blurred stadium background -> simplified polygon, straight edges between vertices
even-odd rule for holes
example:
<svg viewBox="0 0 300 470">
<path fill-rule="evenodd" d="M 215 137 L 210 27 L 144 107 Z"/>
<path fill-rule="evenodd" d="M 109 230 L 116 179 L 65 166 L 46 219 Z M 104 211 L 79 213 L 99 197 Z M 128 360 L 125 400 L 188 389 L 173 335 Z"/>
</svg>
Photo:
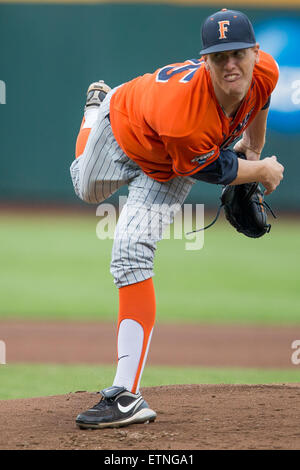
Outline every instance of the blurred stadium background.
<svg viewBox="0 0 300 470">
<path fill-rule="evenodd" d="M 100 2 L 9 2 L 0 4 L 1 75 L 0 79 L 6 86 L 5 105 L 1 105 L 1 174 L 0 189 L 2 201 L 20 201 L 34 203 L 49 202 L 78 204 L 70 183 L 69 166 L 74 154 L 74 143 L 82 115 L 86 89 L 90 82 L 102 78 L 113 87 L 142 74 L 153 71 L 165 64 L 197 57 L 201 46 L 200 35 L 201 23 L 210 12 L 222 7 L 224 3 L 209 2 L 209 6 L 195 0 L 190 2 Z M 226 7 L 242 8 L 253 22 L 261 47 L 272 54 L 281 68 L 281 77 L 272 101 L 265 155 L 276 154 L 286 166 L 286 177 L 280 188 L 269 200 L 276 206 L 289 210 L 298 210 L 300 203 L 299 178 L 300 86 L 300 57 L 298 49 L 300 29 L 300 17 L 299 2 L 289 0 L 285 2 L 264 2 L 262 9 L 260 2 L 227 2 Z M 204 201 L 206 205 L 214 206 L 218 189 L 211 185 L 197 185 L 191 195 L 193 201 Z"/>
<path fill-rule="evenodd" d="M 1 229 L 0 340 L 2 321 L 24 319 L 48 320 L 55 319 L 116 321 L 117 297 L 109 271 L 111 241 L 99 241 L 96 236 L 96 207 L 81 203 L 74 194 L 68 169 L 74 157 L 75 141 L 81 121 L 86 89 L 90 82 L 102 78 L 112 87 L 166 64 L 197 57 L 201 46 L 200 33 L 201 22 L 212 12 L 224 7 L 243 10 L 251 19 L 262 49 L 272 54 L 278 63 L 281 71 L 279 83 L 272 97 L 264 156 L 276 154 L 285 167 L 285 179 L 268 201 L 278 215 L 270 235 L 259 241 L 244 239 L 221 220 L 206 236 L 205 248 L 199 252 L 185 252 L 181 241 L 162 241 L 156 260 L 156 281 L 159 308 L 158 321 L 179 321 L 224 323 L 300 325 L 299 260 L 300 159 L 299 154 L 300 120 L 300 6 L 298 0 L 205 2 L 199 1 L 84 1 L 50 0 L 46 2 L 0 1 L 0 127 L 0 219 Z M 205 211 L 215 211 L 221 189 L 207 184 L 196 184 L 187 202 L 205 204 Z M 117 194 L 126 194 L 126 189 Z"/>
</svg>

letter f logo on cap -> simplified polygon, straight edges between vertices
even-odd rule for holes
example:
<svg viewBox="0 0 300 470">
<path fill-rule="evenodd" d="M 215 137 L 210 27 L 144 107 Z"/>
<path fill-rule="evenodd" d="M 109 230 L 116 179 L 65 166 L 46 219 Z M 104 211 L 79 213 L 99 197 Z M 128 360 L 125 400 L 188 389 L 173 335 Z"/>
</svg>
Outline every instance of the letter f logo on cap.
<svg viewBox="0 0 300 470">
<path fill-rule="evenodd" d="M 218 21 L 219 26 L 219 30 L 220 34 L 219 39 L 226 39 L 226 35 L 224 34 L 228 31 L 228 27 L 227 29 L 226 25 L 230 25 L 230 21 L 228 20 Z"/>
</svg>

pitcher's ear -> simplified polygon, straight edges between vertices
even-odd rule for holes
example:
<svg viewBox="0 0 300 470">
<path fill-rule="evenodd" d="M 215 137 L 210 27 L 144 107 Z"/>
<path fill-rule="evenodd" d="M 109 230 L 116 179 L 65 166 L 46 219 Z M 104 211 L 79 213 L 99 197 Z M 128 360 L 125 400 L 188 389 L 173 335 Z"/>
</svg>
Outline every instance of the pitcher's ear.
<svg viewBox="0 0 300 470">
<path fill-rule="evenodd" d="M 209 71 L 210 69 L 208 62 L 208 57 L 209 56 L 205 55 L 203 57 L 206 70 Z"/>
<path fill-rule="evenodd" d="M 259 62 L 259 49 L 260 47 L 258 43 L 257 42 L 253 49 L 255 53 L 256 57 L 255 58 L 255 63 L 258 64 Z"/>
</svg>

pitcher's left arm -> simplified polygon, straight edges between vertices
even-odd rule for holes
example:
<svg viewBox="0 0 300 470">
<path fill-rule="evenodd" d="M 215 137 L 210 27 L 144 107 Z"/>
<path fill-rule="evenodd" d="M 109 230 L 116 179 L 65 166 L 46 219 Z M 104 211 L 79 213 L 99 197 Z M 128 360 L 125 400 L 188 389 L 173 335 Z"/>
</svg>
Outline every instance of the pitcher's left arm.
<svg viewBox="0 0 300 470">
<path fill-rule="evenodd" d="M 242 139 L 235 144 L 234 149 L 237 152 L 243 153 L 246 156 L 247 160 L 259 160 L 262 150 L 265 144 L 266 131 L 267 125 L 268 107 L 266 108 L 264 106 L 247 128 L 245 130 L 243 134 Z"/>
</svg>

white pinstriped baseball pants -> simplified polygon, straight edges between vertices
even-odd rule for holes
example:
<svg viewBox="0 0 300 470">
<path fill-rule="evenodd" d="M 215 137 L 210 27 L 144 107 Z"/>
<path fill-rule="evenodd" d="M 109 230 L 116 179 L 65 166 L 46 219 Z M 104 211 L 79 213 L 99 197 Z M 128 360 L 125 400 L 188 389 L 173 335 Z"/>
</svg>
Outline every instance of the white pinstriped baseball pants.
<svg viewBox="0 0 300 470">
<path fill-rule="evenodd" d="M 153 264 L 157 241 L 161 240 L 165 226 L 172 222 L 173 217 L 186 198 L 194 183 L 191 178 L 177 177 L 167 182 L 162 183 L 152 179 L 145 174 L 136 163 L 129 159 L 119 146 L 115 139 L 108 119 L 110 99 L 116 89 L 113 89 L 107 96 L 99 108 L 97 119 L 92 128 L 83 154 L 72 163 L 70 170 L 75 192 L 81 199 L 89 203 L 101 203 L 124 185 L 128 185 L 128 199 L 120 215 L 116 228 L 112 252 L 111 270 L 116 286 L 121 287 L 142 281 L 153 277 Z"/>
</svg>

